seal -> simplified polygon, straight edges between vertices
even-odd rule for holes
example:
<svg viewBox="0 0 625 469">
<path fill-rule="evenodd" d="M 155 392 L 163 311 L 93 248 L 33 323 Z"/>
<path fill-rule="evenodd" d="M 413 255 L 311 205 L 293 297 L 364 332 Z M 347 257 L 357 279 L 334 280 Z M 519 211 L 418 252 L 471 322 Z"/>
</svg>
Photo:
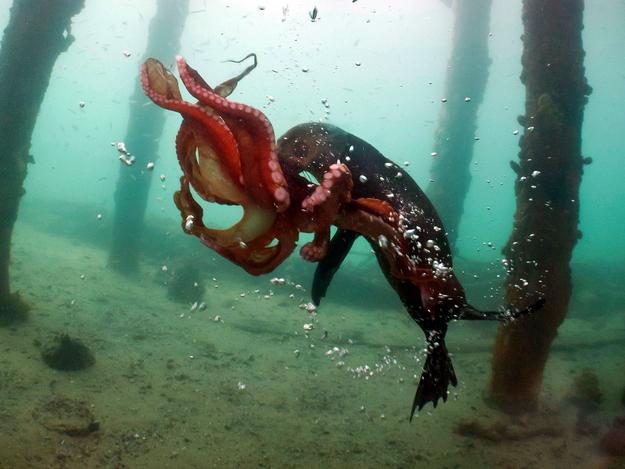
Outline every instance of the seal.
<svg viewBox="0 0 625 469">
<path fill-rule="evenodd" d="M 535 311 L 545 303 L 542 298 L 522 309 L 507 307 L 500 311 L 480 311 L 467 303 L 464 289 L 454 273 L 452 254 L 443 224 L 435 208 L 425 194 L 407 172 L 364 140 L 333 125 L 317 123 L 305 123 L 290 129 L 278 141 L 279 159 L 286 174 L 308 172 L 320 179 L 329 166 L 339 161 L 348 167 L 355 179 L 352 194 L 352 199 L 376 199 L 386 204 L 399 214 L 402 235 L 406 241 L 405 254 L 413 264 L 411 274 L 399 274 L 383 251 L 381 243 L 377 240 L 366 237 L 389 284 L 394 288 L 409 314 L 424 332 L 427 343 L 427 356 L 411 410 L 410 419 L 429 401 L 436 407 L 440 398 L 446 402 L 449 384 L 457 386 L 457 378 L 445 344 L 445 337 L 448 323 L 453 320 L 487 320 L 510 321 Z M 311 293 L 313 303 L 318 306 L 325 295 L 334 276 L 361 232 L 339 228 L 329 243 L 326 254 L 320 261 L 315 272 Z"/>
</svg>

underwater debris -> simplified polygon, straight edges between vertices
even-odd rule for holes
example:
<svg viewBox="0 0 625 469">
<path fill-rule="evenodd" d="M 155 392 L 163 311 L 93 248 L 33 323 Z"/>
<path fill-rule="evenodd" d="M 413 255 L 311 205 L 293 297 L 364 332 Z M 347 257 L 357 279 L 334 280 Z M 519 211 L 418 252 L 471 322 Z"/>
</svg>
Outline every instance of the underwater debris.
<svg viewBox="0 0 625 469">
<path fill-rule="evenodd" d="M 30 307 L 24 300 L 22 300 L 18 292 L 9 294 L 7 298 L 2 300 L 0 304 L 0 327 L 7 326 L 25 321 L 27 318 Z"/>
<path fill-rule="evenodd" d="M 539 425 L 531 428 L 510 423 L 496 422 L 490 425 L 486 425 L 474 419 L 463 419 L 456 424 L 453 430 L 456 434 L 467 437 L 485 440 L 493 442 L 518 441 L 530 439 L 538 437 L 556 437 L 561 435 L 564 431 L 559 427 L 551 424 Z"/>
<path fill-rule="evenodd" d="M 575 377 L 572 387 L 568 394 L 567 399 L 574 404 L 581 410 L 592 412 L 597 410 L 602 401 L 603 396 L 599 386 L 599 380 L 594 370 L 587 368 L 582 371 L 579 375 Z"/>
<path fill-rule="evenodd" d="M 615 418 L 610 429 L 600 440 L 600 447 L 602 451 L 612 456 L 619 457 L 625 457 L 625 416 L 620 416 Z"/>
<path fill-rule="evenodd" d="M 572 387 L 567 396 L 567 400 L 573 404 L 577 409 L 577 418 L 575 428 L 578 435 L 588 435 L 593 434 L 597 431 L 598 427 L 597 423 L 592 420 L 592 416 L 598 409 L 602 401 L 603 396 L 599 386 L 599 380 L 593 369 L 584 369 L 579 375 L 575 377 Z"/>
<path fill-rule="evenodd" d="M 88 347 L 80 340 L 71 337 L 64 333 L 56 335 L 41 351 L 41 355 L 44 362 L 51 368 L 63 371 L 76 371 L 88 368 L 95 363 L 95 357 Z"/>
<path fill-rule="evenodd" d="M 201 300 L 205 293 L 206 287 L 198 268 L 190 262 L 186 262 L 178 266 L 174 266 L 171 270 L 171 274 L 167 281 L 167 296 L 170 300 L 182 303 L 192 304 Z"/>
<path fill-rule="evenodd" d="M 71 399 L 61 396 L 54 396 L 54 397 L 36 409 L 33 415 L 46 429 L 73 437 L 84 437 L 100 430 L 100 424 L 95 418 L 86 402 Z"/>
</svg>

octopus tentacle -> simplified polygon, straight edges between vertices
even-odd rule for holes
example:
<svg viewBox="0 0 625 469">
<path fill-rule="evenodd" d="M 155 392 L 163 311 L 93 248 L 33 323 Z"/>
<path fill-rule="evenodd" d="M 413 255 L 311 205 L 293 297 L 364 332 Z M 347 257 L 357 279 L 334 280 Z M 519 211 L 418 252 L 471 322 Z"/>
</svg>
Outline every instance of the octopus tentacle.
<svg viewBox="0 0 625 469">
<path fill-rule="evenodd" d="M 141 66 L 141 82 L 146 96 L 159 106 L 168 109 L 181 113 L 186 119 L 195 120 L 205 129 L 208 138 L 216 153 L 220 155 L 220 161 L 226 167 L 228 174 L 235 184 L 240 186 L 242 177 L 238 147 L 234 135 L 219 116 L 195 104 L 186 102 L 176 96 L 172 89 L 175 79 L 164 67 L 160 62 L 151 59 Z M 165 79 L 169 80 L 167 91 L 162 89 L 162 83 Z M 170 75 L 163 79 L 166 74 Z"/>
<path fill-rule="evenodd" d="M 223 173 L 221 166 L 215 166 L 215 152 L 209 145 L 206 139 L 202 139 L 206 133 L 197 122 L 190 119 L 184 119 L 181 125 L 176 138 L 176 152 L 180 166 L 195 191 L 206 201 L 229 205 L 241 203 L 245 197 L 244 193 L 234 179 Z"/>
<path fill-rule="evenodd" d="M 237 85 L 239 81 L 247 75 L 256 68 L 257 64 L 257 57 L 255 53 L 251 53 L 239 60 L 226 60 L 226 62 L 236 63 L 240 63 L 251 57 L 253 58 L 253 63 L 250 65 L 238 75 L 222 83 L 215 88 L 215 93 L 225 98 L 229 96 L 233 92 Z"/>
<path fill-rule="evenodd" d="M 229 101 L 196 81 L 195 74 L 190 72 L 183 58 L 179 56 L 176 58 L 180 76 L 186 88 L 200 103 L 213 109 L 224 118 L 229 126 L 238 130 L 240 143 L 247 143 L 245 150 L 240 152 L 244 184 L 250 191 L 255 192 L 255 199 L 265 199 L 268 192 L 271 196 L 271 202 L 279 213 L 288 208 L 290 200 L 286 182 L 276 155 L 275 138 L 273 128 L 267 118 L 261 111 L 243 104 Z M 246 171 L 245 167 L 252 168 L 258 167 L 258 171 Z M 258 186 L 259 175 L 262 186 Z"/>
<path fill-rule="evenodd" d="M 222 256 L 243 267 L 249 274 L 258 275 L 272 271 L 290 255 L 294 248 L 298 237 L 297 230 L 278 221 L 271 220 L 270 225 L 254 238 L 246 240 L 240 231 L 249 223 L 249 216 L 243 218 L 239 223 L 226 230 L 218 230 L 207 228 L 203 221 L 203 209 L 194 199 L 191 193 L 187 176 L 181 176 L 180 181 L 181 189 L 174 194 L 174 200 L 182 216 L 182 228 L 188 234 L 196 236 L 207 246 L 214 250 Z M 276 245 L 269 245 L 274 238 L 278 239 Z"/>
<path fill-rule="evenodd" d="M 303 212 L 311 212 L 315 227 L 315 235 L 313 241 L 305 244 L 300 250 L 300 254 L 306 261 L 315 262 L 320 260 L 326 255 L 329 243 L 330 227 L 342 207 L 350 202 L 353 183 L 350 172 L 347 166 L 343 164 L 332 164 L 324 175 L 322 182 L 312 193 L 302 201 L 301 205 Z"/>
</svg>

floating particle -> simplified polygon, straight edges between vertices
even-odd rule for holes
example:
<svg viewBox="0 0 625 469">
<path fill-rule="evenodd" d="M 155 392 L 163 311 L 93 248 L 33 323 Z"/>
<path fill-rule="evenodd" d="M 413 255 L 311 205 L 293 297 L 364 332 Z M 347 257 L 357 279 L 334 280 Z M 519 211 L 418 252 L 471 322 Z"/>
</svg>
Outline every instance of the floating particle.
<svg viewBox="0 0 625 469">
<path fill-rule="evenodd" d="M 470 102 L 471 100 L 471 98 L 469 97 L 465 97 L 464 100 L 466 102 Z"/>
<path fill-rule="evenodd" d="M 304 303 L 299 305 L 300 309 L 303 309 L 310 313 L 315 313 L 317 308 L 316 307 L 314 304 L 309 302 L 310 303 Z"/>
<path fill-rule="evenodd" d="M 286 281 L 284 278 L 273 277 L 270 281 L 273 285 L 285 285 Z"/>
<path fill-rule="evenodd" d="M 362 183 L 366 183 L 368 179 L 365 175 L 360 175 L 359 177 L 359 181 Z"/>
<path fill-rule="evenodd" d="M 536 170 L 531 173 L 532 178 L 533 177 L 536 177 L 541 174 L 541 171 Z"/>
<path fill-rule="evenodd" d="M 271 102 L 275 102 L 275 97 L 274 97 L 271 95 L 267 95 L 267 99 Z"/>
<path fill-rule="evenodd" d="M 124 56 L 128 58 L 131 57 L 132 53 L 128 50 L 124 50 L 123 53 Z"/>
<path fill-rule="evenodd" d="M 358 61 L 359 62 L 355 62 L 355 66 L 359 67 L 363 64 L 362 63 Z"/>
<path fill-rule="evenodd" d="M 265 6 L 263 5 L 259 5 L 258 8 L 260 11 L 264 11 L 265 10 Z"/>
<path fill-rule="evenodd" d="M 378 240 L 378 244 L 380 248 L 384 248 L 383 249 L 388 247 L 388 239 L 387 237 L 383 235 L 379 235 Z"/>
<path fill-rule="evenodd" d="M 161 181 L 165 181 L 166 177 L 164 174 L 160 174 L 160 176 L 159 176 Z"/>
<path fill-rule="evenodd" d="M 309 68 L 307 67 L 302 67 L 301 71 L 304 73 L 308 73 L 309 72 Z"/>
<path fill-rule="evenodd" d="M 352 145 L 351 144 L 348 150 L 351 154 L 354 150 L 354 146 Z"/>
<path fill-rule="evenodd" d="M 79 103 L 79 107 L 82 108 L 84 108 L 86 104 L 85 103 L 84 101 L 80 101 Z"/>
<path fill-rule="evenodd" d="M 447 98 L 442 98 L 441 101 L 442 103 L 446 103 L 448 101 Z"/>
<path fill-rule="evenodd" d="M 303 329 L 305 332 L 309 332 L 313 330 L 314 329 L 314 325 L 311 323 L 306 323 L 303 325 Z"/>
<path fill-rule="evenodd" d="M 98 220 L 102 220 L 103 215 L 100 213 L 99 212 L 96 216 L 97 221 Z"/>
<path fill-rule="evenodd" d="M 161 268 L 161 269 L 163 272 L 167 272 L 168 270 L 168 269 L 167 265 L 163 265 Z"/>
<path fill-rule="evenodd" d="M 310 21 L 311 20 L 312 22 L 316 21 L 318 14 L 318 10 L 316 6 L 309 12 Z"/>
<path fill-rule="evenodd" d="M 513 131 L 513 135 L 517 135 L 519 134 L 519 130 L 514 129 L 516 130 Z"/>
<path fill-rule="evenodd" d="M 149 170 L 150 170 L 154 169 L 155 165 L 154 162 L 148 162 L 146 165 L 146 169 Z"/>
<path fill-rule="evenodd" d="M 237 387 L 239 391 L 244 391 L 246 388 L 246 384 L 244 383 L 239 381 L 237 384 Z"/>
<path fill-rule="evenodd" d="M 438 156 L 438 152 L 434 151 L 429 154 L 433 157 L 437 157 Z"/>
<path fill-rule="evenodd" d="M 131 166 L 134 164 L 135 160 L 134 156 L 126 156 L 122 154 L 119 155 L 119 160 L 127 166 Z"/>
</svg>

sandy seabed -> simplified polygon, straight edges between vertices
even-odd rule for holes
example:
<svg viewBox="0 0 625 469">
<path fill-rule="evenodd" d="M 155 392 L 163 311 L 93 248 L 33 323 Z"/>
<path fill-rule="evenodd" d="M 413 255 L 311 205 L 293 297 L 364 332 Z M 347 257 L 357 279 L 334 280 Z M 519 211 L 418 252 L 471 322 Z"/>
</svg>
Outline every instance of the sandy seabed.
<svg viewBox="0 0 625 469">
<path fill-rule="evenodd" d="M 423 357 L 423 336 L 403 310 L 380 274 L 339 275 L 336 284 L 314 318 L 297 306 L 308 301 L 307 293 L 295 284 L 309 285 L 310 269 L 303 273 L 300 259 L 295 259 L 276 274 L 287 279 L 287 285 L 272 285 L 270 277 L 248 278 L 198 244 L 183 255 L 206 258 L 201 268 L 206 282 L 205 309 L 192 311 L 189 305 L 168 300 L 162 266 L 176 261 L 176 244 L 161 260 L 157 252 L 142 262 L 138 275 L 127 277 L 108 269 L 106 247 L 56 233 L 49 225 L 27 221 L 16 224 L 12 270 L 14 287 L 32 306 L 28 321 L 0 330 L 0 468 L 194 468 L 223 467 L 334 468 L 393 467 L 464 468 L 493 467 L 514 468 L 625 467 L 624 461 L 612 460 L 599 451 L 598 440 L 614 417 L 625 412 L 620 400 L 625 382 L 625 293 L 607 281 L 597 280 L 585 266 L 576 268 L 575 292 L 569 317 L 561 329 L 547 369 L 541 411 L 514 421 L 488 406 L 482 397 L 488 378 L 495 326 L 490 324 L 453 324 L 447 340 L 460 383 L 444 405 L 426 407 L 410 425 L 408 415 Z M 87 343 L 97 358 L 94 366 L 78 373 L 50 370 L 41 359 L 41 346 L 57 333 L 66 333 Z M 575 376 L 587 367 L 598 375 L 604 401 L 590 420 L 590 432 L 576 431 L 577 409 L 566 398 Z M 459 422 L 476 421 L 482 428 L 509 436 L 501 441 L 457 434 Z M 303 325 L 312 322 L 315 329 L 305 335 Z M 76 431 L 96 422 L 95 431 Z M 173 228 L 171 238 L 185 237 Z"/>
</svg>

